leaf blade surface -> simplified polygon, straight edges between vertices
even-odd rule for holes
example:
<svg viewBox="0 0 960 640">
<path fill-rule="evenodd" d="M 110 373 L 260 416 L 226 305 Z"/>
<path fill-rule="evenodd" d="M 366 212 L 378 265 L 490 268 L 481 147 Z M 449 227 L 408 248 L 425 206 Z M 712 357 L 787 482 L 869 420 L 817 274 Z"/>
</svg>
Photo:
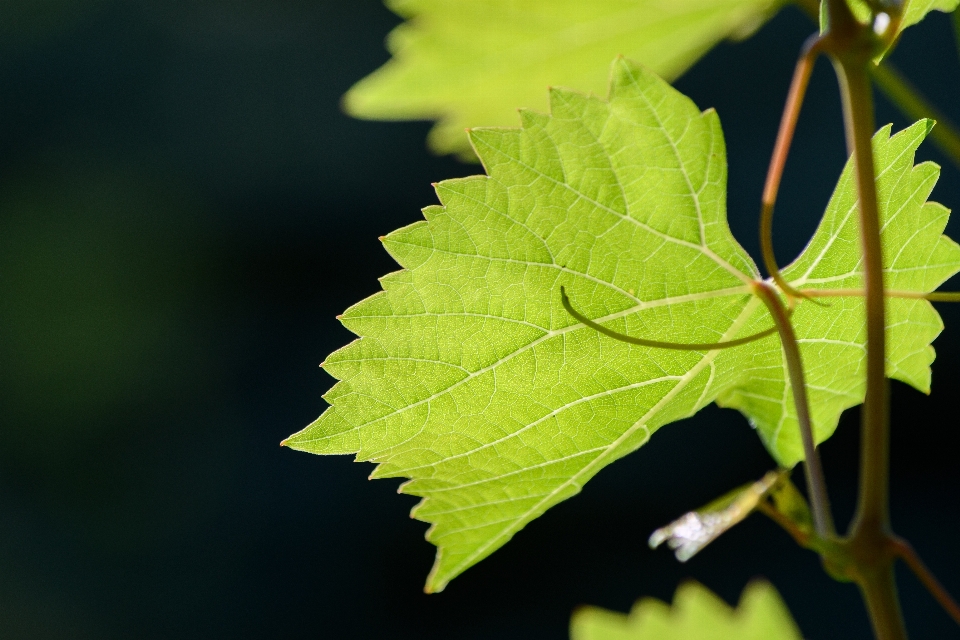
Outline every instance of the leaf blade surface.
<svg viewBox="0 0 960 640">
<path fill-rule="evenodd" d="M 726 168 L 720 123 L 714 111 L 701 113 L 691 102 L 648 71 L 621 60 L 616 63 L 610 102 L 562 90 L 552 92 L 552 116 L 524 112 L 522 130 L 476 130 L 471 135 L 490 176 L 447 181 L 436 186 L 442 206 L 425 209 L 426 220 L 389 235 L 383 243 L 405 270 L 383 279 L 384 292 L 347 310 L 341 320 L 362 338 L 329 357 L 325 369 L 341 380 L 326 397 L 333 406 L 315 423 L 289 441 L 290 446 L 319 453 L 350 453 L 379 464 L 374 476 L 411 478 L 402 491 L 425 498 L 413 515 L 433 524 L 427 537 L 441 548 L 427 588 L 438 591 L 453 577 L 500 546 L 532 519 L 575 493 L 602 467 L 642 445 L 659 425 L 690 415 L 709 402 L 733 371 L 718 372 L 713 363 L 720 352 L 677 352 L 639 348 L 609 340 L 573 321 L 560 306 L 559 286 L 566 285 L 586 313 L 623 330 L 692 343 L 734 338 L 759 305 L 744 284 L 758 277 L 755 265 L 730 234 L 724 209 Z"/>
</svg>

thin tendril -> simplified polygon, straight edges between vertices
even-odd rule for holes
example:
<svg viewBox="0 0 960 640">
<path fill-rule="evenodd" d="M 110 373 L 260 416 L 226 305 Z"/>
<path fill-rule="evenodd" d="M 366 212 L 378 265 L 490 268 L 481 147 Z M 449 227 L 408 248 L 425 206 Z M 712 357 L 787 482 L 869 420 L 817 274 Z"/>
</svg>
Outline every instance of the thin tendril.
<svg viewBox="0 0 960 640">
<path fill-rule="evenodd" d="M 778 331 L 776 325 L 763 331 L 741 338 L 713 343 L 679 343 L 649 340 L 626 335 L 607 328 L 591 320 L 573 308 L 563 286 L 560 287 L 562 305 L 569 314 L 584 325 L 614 339 L 631 344 L 648 347 L 674 350 L 707 351 L 736 347 L 773 335 Z"/>
<path fill-rule="evenodd" d="M 790 286 L 783 277 L 778 266 L 773 247 L 773 217 L 774 207 L 785 165 L 806 91 L 816 59 L 821 52 L 822 42 L 820 35 L 816 34 L 808 39 L 804 45 L 794 73 L 780 125 L 763 192 L 760 220 L 760 238 L 763 260 L 767 270 L 780 289 L 788 295 L 794 297 L 806 297 L 803 293 Z"/>
</svg>

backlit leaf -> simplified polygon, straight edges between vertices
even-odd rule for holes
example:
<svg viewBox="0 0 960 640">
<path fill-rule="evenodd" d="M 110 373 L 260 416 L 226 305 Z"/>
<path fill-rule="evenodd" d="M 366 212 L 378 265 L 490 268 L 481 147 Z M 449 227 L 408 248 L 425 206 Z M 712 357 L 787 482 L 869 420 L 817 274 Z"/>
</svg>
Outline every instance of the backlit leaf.
<svg viewBox="0 0 960 640">
<path fill-rule="evenodd" d="M 384 291 L 346 310 L 341 321 L 361 338 L 327 358 L 325 369 L 340 380 L 325 397 L 331 406 L 317 421 L 286 441 L 293 448 L 323 454 L 350 454 L 378 464 L 373 477 L 408 477 L 401 491 L 424 498 L 412 515 L 433 524 L 426 537 L 440 548 L 427 590 L 441 590 L 451 579 L 490 554 L 547 509 L 572 496 L 603 467 L 644 445 L 659 427 L 691 415 L 717 398 L 747 414 L 780 464 L 791 467 L 802 456 L 777 336 L 728 350 L 676 351 L 631 345 L 609 338 L 575 321 L 560 304 L 561 285 L 580 311 L 615 331 L 655 340 L 703 344 L 743 337 L 769 328 L 773 322 L 749 285 L 760 276 L 752 260 L 732 237 L 726 219 L 726 158 L 718 115 L 698 107 L 650 72 L 621 58 L 614 65 L 609 102 L 564 89 L 551 91 L 551 116 L 522 111 L 522 129 L 476 129 L 470 137 L 489 175 L 438 183 L 440 205 L 424 209 L 425 220 L 388 235 L 383 243 L 404 269 L 381 279 Z M 913 150 L 930 128 L 925 121 L 890 139 L 885 131 L 876 138 L 891 287 L 928 291 L 958 269 L 957 246 L 940 235 L 948 212 L 924 201 L 937 176 L 934 165 L 912 166 Z M 803 302 L 794 314 L 815 401 L 816 434 L 821 441 L 832 433 L 841 410 L 862 400 L 862 306 L 858 298 L 836 298 L 826 307 Z M 814 242 L 786 274 L 802 287 L 858 287 L 855 220 L 848 169 Z M 939 318 L 926 301 L 895 301 L 890 304 L 891 374 L 924 389 L 929 382 L 930 342 L 939 330 Z"/>
</svg>

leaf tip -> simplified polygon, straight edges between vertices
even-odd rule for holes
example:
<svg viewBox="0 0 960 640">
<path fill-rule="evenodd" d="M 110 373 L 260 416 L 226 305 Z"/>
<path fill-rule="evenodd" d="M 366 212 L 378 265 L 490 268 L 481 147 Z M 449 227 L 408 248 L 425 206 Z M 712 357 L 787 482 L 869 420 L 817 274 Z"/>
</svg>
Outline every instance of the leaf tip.
<svg viewBox="0 0 960 640">
<path fill-rule="evenodd" d="M 443 591 L 447 585 L 449 581 L 437 581 L 433 571 L 432 571 L 425 584 L 423 589 L 424 593 L 429 595 L 439 593 Z"/>
</svg>

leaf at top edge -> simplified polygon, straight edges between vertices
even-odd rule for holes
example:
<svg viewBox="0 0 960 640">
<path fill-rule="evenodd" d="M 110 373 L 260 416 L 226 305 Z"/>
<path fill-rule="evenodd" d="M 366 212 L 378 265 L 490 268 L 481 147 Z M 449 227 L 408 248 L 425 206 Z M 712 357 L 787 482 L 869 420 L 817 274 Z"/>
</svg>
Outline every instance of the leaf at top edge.
<svg viewBox="0 0 960 640">
<path fill-rule="evenodd" d="M 918 23 L 925 18 L 927 14 L 934 10 L 946 13 L 954 12 L 960 4 L 960 0 L 906 0 L 906 11 L 902 22 L 900 31 Z"/>
<path fill-rule="evenodd" d="M 497 549 L 547 509 L 570 497 L 603 467 L 642 446 L 659 427 L 693 414 L 720 396 L 749 414 L 774 456 L 789 467 L 799 459 L 799 439 L 788 394 L 780 392 L 777 412 L 765 404 L 765 396 L 786 386 L 777 337 L 772 336 L 734 349 L 697 352 L 644 348 L 613 340 L 577 323 L 561 306 L 559 291 L 563 285 L 580 311 L 617 331 L 661 341 L 707 343 L 747 336 L 772 326 L 766 310 L 745 284 L 759 277 L 755 264 L 733 238 L 726 220 L 726 158 L 719 118 L 712 110 L 701 113 L 689 99 L 643 68 L 620 58 L 614 63 L 609 101 L 559 88 L 551 92 L 551 115 L 522 111 L 522 129 L 476 129 L 470 137 L 489 175 L 441 182 L 435 187 L 442 204 L 424 209 L 426 220 L 389 234 L 383 244 L 404 269 L 381 279 L 384 291 L 350 308 L 341 321 L 361 338 L 327 358 L 325 369 L 340 381 L 324 397 L 332 406 L 315 422 L 286 442 L 293 448 L 321 454 L 355 454 L 358 460 L 378 463 L 372 477 L 408 477 L 400 491 L 424 498 L 412 515 L 432 524 L 426 537 L 440 548 L 426 588 L 434 592 Z M 839 299 L 828 308 L 804 303 L 796 313 L 805 361 L 817 371 L 818 336 L 830 334 L 837 311 L 856 310 L 856 305 Z M 830 434 L 843 407 L 855 403 L 857 364 L 846 368 L 832 361 L 837 377 L 813 379 L 842 400 L 815 414 L 828 428 L 817 430 L 820 441 Z M 851 280 L 837 244 L 816 264 Z M 902 353 L 919 348 L 921 356 L 902 359 L 916 379 L 930 348 L 911 339 Z M 938 240 L 945 214 L 916 238 L 918 250 Z M 911 308 L 929 321 L 920 302 Z M 933 276 L 922 279 L 923 287 L 939 281 Z"/>
<path fill-rule="evenodd" d="M 954 12 L 960 4 L 960 0 L 905 0 L 905 6 L 903 17 L 896 34 L 891 38 L 891 42 L 895 42 L 905 29 L 922 21 L 930 12 L 935 10 L 946 13 Z M 864 0 L 847 0 L 848 5 L 856 18 L 863 23 L 867 23 L 872 17 L 872 12 L 868 3 Z M 821 9 L 820 20 L 821 31 L 826 30 L 826 13 Z M 878 61 L 888 52 L 889 48 L 878 57 Z"/>
<path fill-rule="evenodd" d="M 575 613 L 571 622 L 570 640 L 801 640 L 801 634 L 778 593 L 769 583 L 757 581 L 747 586 L 736 609 L 732 608 L 706 588 L 694 582 L 684 584 L 677 590 L 672 606 L 655 599 L 643 599 L 636 604 L 628 616 L 593 607 L 584 607 Z"/>
<path fill-rule="evenodd" d="M 467 126 L 514 126 L 516 107 L 545 108 L 544 87 L 559 85 L 604 93 L 609 59 L 620 53 L 637 60 L 665 78 L 676 78 L 723 38 L 745 34 L 759 26 L 781 5 L 782 0 L 575 0 L 389 0 L 389 8 L 408 20 L 389 35 L 388 44 L 393 59 L 352 88 L 345 97 L 345 108 L 352 116 L 390 120 L 433 119 L 439 120 L 430 135 L 430 146 L 439 153 L 456 153 L 466 159 L 476 160 L 464 130 Z"/>
</svg>

